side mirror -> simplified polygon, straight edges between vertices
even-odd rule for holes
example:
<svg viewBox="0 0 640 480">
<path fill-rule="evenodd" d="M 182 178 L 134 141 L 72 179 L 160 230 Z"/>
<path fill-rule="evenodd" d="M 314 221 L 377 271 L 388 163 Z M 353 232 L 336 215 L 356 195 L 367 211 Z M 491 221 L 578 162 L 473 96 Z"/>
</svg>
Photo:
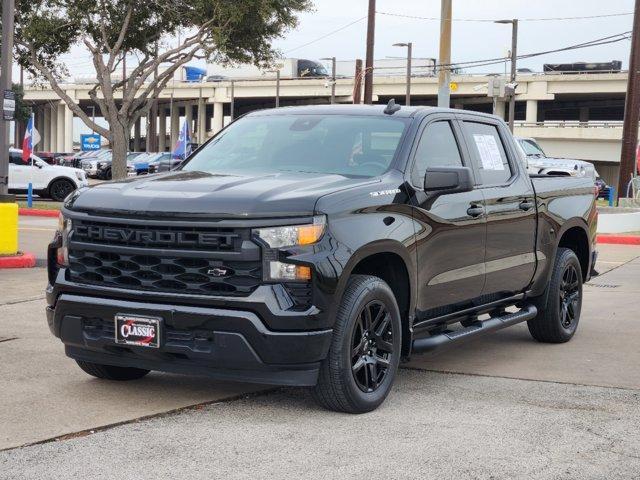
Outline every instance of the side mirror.
<svg viewBox="0 0 640 480">
<path fill-rule="evenodd" d="M 471 169 L 467 167 L 430 167 L 426 172 L 424 182 L 424 189 L 428 194 L 437 195 L 442 195 L 446 194 L 467 192 L 473 190 L 474 184 Z"/>
</svg>

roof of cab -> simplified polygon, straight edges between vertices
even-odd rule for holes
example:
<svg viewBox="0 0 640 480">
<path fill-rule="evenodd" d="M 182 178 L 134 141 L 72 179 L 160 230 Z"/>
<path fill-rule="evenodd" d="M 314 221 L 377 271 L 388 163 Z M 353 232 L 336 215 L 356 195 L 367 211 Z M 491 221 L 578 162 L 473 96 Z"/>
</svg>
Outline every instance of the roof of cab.
<svg viewBox="0 0 640 480">
<path fill-rule="evenodd" d="M 462 113 L 487 117 L 494 117 L 491 115 L 479 112 L 467 111 L 463 111 L 456 109 L 425 106 L 401 106 L 399 110 L 392 114 L 385 114 L 384 111 L 387 105 L 385 104 L 364 105 L 360 104 L 336 104 L 332 105 L 317 105 L 297 106 L 274 108 L 259 110 L 247 114 L 247 116 L 258 116 L 289 115 L 293 114 L 306 115 L 314 114 L 319 115 L 343 115 L 366 116 L 382 116 L 407 118 L 416 116 L 418 114 L 451 113 Z"/>
</svg>

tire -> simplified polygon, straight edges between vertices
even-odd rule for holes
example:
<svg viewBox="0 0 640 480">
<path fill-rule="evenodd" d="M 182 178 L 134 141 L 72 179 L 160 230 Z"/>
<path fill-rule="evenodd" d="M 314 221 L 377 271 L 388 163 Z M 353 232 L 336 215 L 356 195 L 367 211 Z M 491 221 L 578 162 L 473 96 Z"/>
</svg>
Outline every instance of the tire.
<svg viewBox="0 0 640 480">
<path fill-rule="evenodd" d="M 540 342 L 551 343 L 563 343 L 569 341 L 577 331 L 582 305 L 582 275 L 580 263 L 574 251 L 564 248 L 559 248 L 557 252 L 550 281 L 547 287 L 547 291 L 537 300 L 538 314 L 535 318 L 527 322 L 529 330 L 534 339 Z"/>
<path fill-rule="evenodd" d="M 401 355 L 402 333 L 400 312 L 395 298 L 389 286 L 381 279 L 373 276 L 353 275 L 349 280 L 338 310 L 334 328 L 332 341 L 328 355 L 321 365 L 318 382 L 313 391 L 315 399 L 326 409 L 349 413 L 364 413 L 376 409 L 385 399 L 389 393 L 395 379 Z"/>
<path fill-rule="evenodd" d="M 68 179 L 58 179 L 51 183 L 51 184 L 48 188 L 48 195 L 52 200 L 61 202 L 70 194 L 76 189 L 76 185 Z"/>
<path fill-rule="evenodd" d="M 98 378 L 119 381 L 126 381 L 140 379 L 149 373 L 149 370 L 129 367 L 122 367 L 98 364 L 79 360 L 75 361 L 81 369 L 88 374 Z"/>
<path fill-rule="evenodd" d="M 112 169 L 110 168 L 108 168 L 104 173 L 102 177 L 105 180 L 112 180 Z"/>
</svg>

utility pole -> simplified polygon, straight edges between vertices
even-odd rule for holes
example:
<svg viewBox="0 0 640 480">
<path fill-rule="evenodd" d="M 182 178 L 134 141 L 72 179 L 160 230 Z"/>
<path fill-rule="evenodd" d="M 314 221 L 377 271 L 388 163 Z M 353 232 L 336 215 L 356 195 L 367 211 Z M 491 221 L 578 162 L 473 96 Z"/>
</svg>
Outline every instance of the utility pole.
<svg viewBox="0 0 640 480">
<path fill-rule="evenodd" d="M 361 104 L 362 88 L 362 75 L 363 63 L 361 59 L 356 59 L 355 66 L 355 75 L 353 95 L 353 104 Z"/>
<path fill-rule="evenodd" d="M 412 65 L 412 41 L 407 43 L 399 43 L 393 44 L 393 46 L 400 47 L 407 47 L 407 56 L 406 87 L 406 91 L 405 106 L 409 106 L 410 104 L 411 87 Z"/>
<path fill-rule="evenodd" d="M 4 92 L 11 89 L 12 85 L 12 64 L 14 25 L 15 5 L 14 0 L 2 0 L 2 42 L 0 66 L 0 89 L 4 101 Z M 5 120 L 0 118 L 0 201 L 2 201 L 4 196 L 8 195 L 9 144 L 9 139 L 10 121 Z"/>
<path fill-rule="evenodd" d="M 515 109 L 515 91 L 516 85 L 517 63 L 517 48 L 518 26 L 518 19 L 513 19 L 511 20 L 498 20 L 493 23 L 500 24 L 512 24 L 512 36 L 510 60 L 510 65 L 511 69 L 510 74 L 510 85 L 514 88 L 508 89 L 512 92 L 509 97 L 509 103 L 508 122 L 510 131 L 513 133 L 514 129 Z"/>
<path fill-rule="evenodd" d="M 335 104 L 336 96 L 336 58 L 335 56 L 333 57 L 326 57 L 319 59 L 322 60 L 330 60 L 332 65 L 331 82 L 331 98 L 330 102 L 331 104 Z"/>
<path fill-rule="evenodd" d="M 280 107 L 280 70 L 276 70 L 276 94 L 275 107 L 278 108 Z"/>
<path fill-rule="evenodd" d="M 438 107 L 450 108 L 450 75 L 451 53 L 452 14 L 452 0 L 441 0 L 440 44 L 439 49 L 439 58 L 438 62 L 440 66 L 438 74 Z"/>
<path fill-rule="evenodd" d="M 638 139 L 638 131 L 640 115 L 640 0 L 635 1 L 634 18 L 628 74 L 627 92 L 625 102 L 622 146 L 617 193 L 618 198 L 627 196 L 627 186 L 636 168 L 636 151 Z"/>
<path fill-rule="evenodd" d="M 374 57 L 375 27 L 376 5 L 375 0 L 369 0 L 366 48 L 365 70 L 364 81 L 364 104 L 372 104 L 373 92 L 373 75 Z"/>
</svg>

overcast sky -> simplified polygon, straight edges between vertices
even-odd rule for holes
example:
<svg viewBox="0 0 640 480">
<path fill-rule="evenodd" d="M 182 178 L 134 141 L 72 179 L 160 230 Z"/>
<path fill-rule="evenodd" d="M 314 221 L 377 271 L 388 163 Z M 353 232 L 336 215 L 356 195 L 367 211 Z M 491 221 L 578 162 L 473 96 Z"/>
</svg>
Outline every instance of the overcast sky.
<svg viewBox="0 0 640 480">
<path fill-rule="evenodd" d="M 520 18 L 518 53 L 525 54 L 567 46 L 631 30 L 632 15 L 580 20 L 548 21 L 526 21 L 536 18 L 606 15 L 632 12 L 634 0 L 453 0 L 453 19 L 487 19 Z M 316 59 L 333 56 L 346 60 L 364 57 L 368 0 L 315 0 L 315 11 L 301 15 L 299 26 L 273 45 L 282 51 L 285 57 Z M 437 58 L 438 51 L 439 21 L 396 17 L 379 13 L 376 17 L 376 58 L 405 55 L 403 49 L 392 47 L 393 43 L 413 41 L 415 57 Z M 454 21 L 452 37 L 452 61 L 459 62 L 504 56 L 510 47 L 512 27 L 488 22 Z M 626 40 L 613 44 L 554 54 L 520 61 L 519 66 L 541 72 L 543 63 L 622 60 L 625 66 L 628 62 L 630 41 Z M 377 0 L 377 11 L 401 15 L 440 18 L 440 0 Z M 70 71 L 74 75 L 92 73 L 92 65 L 88 54 L 76 47 L 71 55 L 65 57 Z M 501 71 L 505 68 L 501 65 L 478 69 L 473 72 Z M 320 38 L 358 19 L 363 19 L 335 34 Z"/>
</svg>

